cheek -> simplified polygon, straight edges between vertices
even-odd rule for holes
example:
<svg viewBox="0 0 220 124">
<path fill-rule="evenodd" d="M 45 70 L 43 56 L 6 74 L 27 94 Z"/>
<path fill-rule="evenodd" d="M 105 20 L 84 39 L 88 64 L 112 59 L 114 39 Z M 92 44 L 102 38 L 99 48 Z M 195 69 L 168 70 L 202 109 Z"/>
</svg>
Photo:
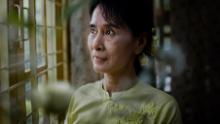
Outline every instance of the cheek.
<svg viewBox="0 0 220 124">
<path fill-rule="evenodd" d="M 134 54 L 135 47 L 135 43 L 134 42 L 136 41 L 132 41 L 132 40 L 128 38 L 124 39 L 126 38 L 121 38 L 119 41 L 121 42 L 116 46 L 119 48 L 116 48 L 116 51 L 119 55 L 120 53 L 123 57 L 124 54 L 124 56 L 128 56 Z"/>
<path fill-rule="evenodd" d="M 115 46 L 110 47 L 112 48 L 109 47 L 109 52 L 111 56 L 112 60 L 112 61 L 117 62 L 124 62 L 128 61 L 134 57 L 135 56 L 134 52 L 134 48 L 132 43 L 131 45 L 130 41 L 129 43 L 126 43 Z"/>
<path fill-rule="evenodd" d="M 93 40 L 91 36 L 89 35 L 87 39 L 87 46 L 89 50 L 90 52 L 92 48 L 92 42 Z"/>
<path fill-rule="evenodd" d="M 132 51 L 131 53 L 130 49 L 126 48 L 128 49 L 121 49 L 115 53 L 115 55 L 117 58 L 117 60 L 122 61 L 124 62 L 125 60 L 125 62 L 130 60 L 133 56 Z"/>
</svg>

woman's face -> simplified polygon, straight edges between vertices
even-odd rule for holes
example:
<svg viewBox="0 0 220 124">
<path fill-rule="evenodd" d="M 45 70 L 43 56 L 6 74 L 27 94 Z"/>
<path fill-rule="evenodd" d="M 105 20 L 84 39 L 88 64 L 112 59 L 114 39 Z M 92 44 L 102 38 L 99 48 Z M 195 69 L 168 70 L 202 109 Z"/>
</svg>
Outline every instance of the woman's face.
<svg viewBox="0 0 220 124">
<path fill-rule="evenodd" d="M 102 15 L 102 11 L 98 5 L 94 11 L 91 18 L 89 28 L 90 28 L 90 32 L 88 36 L 88 45 L 93 65 L 94 70 L 99 73 L 108 73 L 113 74 L 122 73 L 128 69 L 133 69 L 133 62 L 136 55 L 137 47 L 137 43 L 131 33 L 129 29 L 124 26 L 118 26 L 113 23 L 109 23 L 104 19 Z"/>
</svg>

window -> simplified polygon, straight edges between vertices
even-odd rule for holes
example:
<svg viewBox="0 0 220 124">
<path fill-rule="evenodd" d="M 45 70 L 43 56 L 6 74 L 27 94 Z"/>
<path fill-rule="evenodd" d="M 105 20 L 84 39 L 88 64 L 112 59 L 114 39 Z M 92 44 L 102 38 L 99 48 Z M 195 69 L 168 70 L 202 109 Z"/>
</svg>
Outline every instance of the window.
<svg viewBox="0 0 220 124">
<path fill-rule="evenodd" d="M 162 49 L 166 49 L 172 47 L 171 41 L 172 41 L 171 35 L 170 18 L 170 0 L 155 0 L 154 3 L 155 24 L 156 38 L 157 39 L 155 43 L 156 47 Z M 169 93 L 172 91 L 171 86 L 172 81 L 172 77 L 170 76 L 172 72 L 172 68 L 171 65 L 165 62 L 161 59 L 156 59 L 155 62 L 156 75 L 157 77 L 156 83 L 156 87 L 160 89 L 165 91 L 165 92 Z"/>
<path fill-rule="evenodd" d="M 66 27 L 61 17 L 65 6 L 65 0 L 0 0 L 0 100 L 0 123 L 19 123 L 36 124 L 43 121 L 40 110 L 37 110 L 31 100 L 31 92 L 38 87 L 39 83 L 45 83 L 45 84 L 57 82 L 57 80 L 68 80 L 67 60 L 66 37 Z"/>
<path fill-rule="evenodd" d="M 8 29 L 6 23 L 8 22 L 6 21 L 8 12 L 7 11 L 7 0 L 1 0 L 0 3 L 0 38 L 0 91 L 5 90 L 9 88 L 9 80 L 8 57 L 8 42 L 6 42 L 8 39 L 8 35 L 7 31 Z M 0 97 L 0 123 L 8 123 L 8 116 L 4 114 L 9 112 L 9 94 L 1 94 Z"/>
</svg>

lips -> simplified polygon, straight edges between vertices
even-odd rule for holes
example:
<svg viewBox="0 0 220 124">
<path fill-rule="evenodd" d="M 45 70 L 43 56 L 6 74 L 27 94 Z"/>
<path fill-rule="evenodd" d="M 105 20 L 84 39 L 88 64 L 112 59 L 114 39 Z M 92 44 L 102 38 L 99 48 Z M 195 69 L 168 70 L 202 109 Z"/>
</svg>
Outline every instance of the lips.
<svg viewBox="0 0 220 124">
<path fill-rule="evenodd" d="M 107 59 L 108 58 L 97 56 L 93 56 L 93 61 L 97 64 L 103 64 Z"/>
</svg>

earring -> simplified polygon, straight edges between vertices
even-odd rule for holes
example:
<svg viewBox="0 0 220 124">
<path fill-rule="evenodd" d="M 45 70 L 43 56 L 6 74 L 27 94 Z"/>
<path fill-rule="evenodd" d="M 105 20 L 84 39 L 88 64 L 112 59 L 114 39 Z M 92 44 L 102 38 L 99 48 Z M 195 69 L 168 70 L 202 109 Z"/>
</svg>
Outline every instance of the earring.
<svg viewBox="0 0 220 124">
<path fill-rule="evenodd" d="M 143 53 L 141 53 L 138 57 L 141 64 L 142 65 L 143 65 L 147 64 L 148 60 L 148 57 Z"/>
</svg>

